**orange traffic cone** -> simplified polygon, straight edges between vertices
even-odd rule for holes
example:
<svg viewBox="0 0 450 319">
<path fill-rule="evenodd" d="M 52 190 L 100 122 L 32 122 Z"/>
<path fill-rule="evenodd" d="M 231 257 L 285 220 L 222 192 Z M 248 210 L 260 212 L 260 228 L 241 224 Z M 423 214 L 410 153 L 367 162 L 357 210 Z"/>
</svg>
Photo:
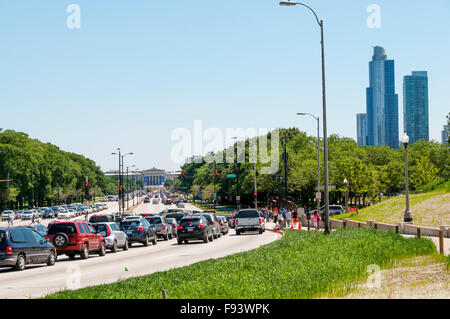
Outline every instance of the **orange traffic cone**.
<svg viewBox="0 0 450 319">
<path fill-rule="evenodd" d="M 292 231 L 294 228 L 292 223 L 291 228 Z"/>
<path fill-rule="evenodd" d="M 277 226 L 275 226 L 274 232 L 277 233 Z"/>
<path fill-rule="evenodd" d="M 301 230 L 301 221 L 299 221 L 299 224 L 298 229 Z"/>
</svg>

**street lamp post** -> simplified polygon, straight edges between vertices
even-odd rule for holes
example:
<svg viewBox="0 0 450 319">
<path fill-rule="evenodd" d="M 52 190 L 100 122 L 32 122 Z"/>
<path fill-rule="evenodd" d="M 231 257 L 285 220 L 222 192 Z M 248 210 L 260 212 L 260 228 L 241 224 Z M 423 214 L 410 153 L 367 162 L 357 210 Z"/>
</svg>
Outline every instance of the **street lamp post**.
<svg viewBox="0 0 450 319">
<path fill-rule="evenodd" d="M 409 186 L 408 165 L 408 149 L 409 137 L 405 132 L 402 138 L 402 142 L 404 145 L 405 166 L 405 187 L 406 203 L 406 207 L 404 215 L 404 222 L 411 223 L 413 219 L 411 214 L 409 210 Z"/>
<path fill-rule="evenodd" d="M 236 175 L 236 198 L 237 210 L 240 210 L 240 200 L 239 181 L 239 172 L 238 153 L 238 147 L 237 142 L 236 143 L 236 153 L 235 151 L 236 157 L 236 165 L 235 169 Z M 238 137 L 232 137 L 236 142 Z"/>
<path fill-rule="evenodd" d="M 326 219 L 325 224 L 325 233 L 329 234 L 329 203 L 328 180 L 328 158 L 327 135 L 326 105 L 325 66 L 324 41 L 323 25 L 324 26 L 323 20 L 319 20 L 318 16 L 313 9 L 305 4 L 298 2 L 285 1 L 281 1 L 279 6 L 292 6 L 299 5 L 303 6 L 307 8 L 313 13 L 320 28 L 321 32 L 321 47 L 322 69 L 322 93 L 323 115 L 323 124 L 324 164 L 324 206 Z"/>
<path fill-rule="evenodd" d="M 346 209 L 345 211 L 347 214 L 348 210 L 348 201 L 349 193 L 348 184 L 348 180 L 345 178 L 343 181 L 346 186 L 345 199 L 345 203 Z"/>
<path fill-rule="evenodd" d="M 300 112 L 296 115 L 305 116 L 303 115 L 308 115 L 314 118 L 317 122 L 317 191 L 316 195 L 317 209 L 317 213 L 320 214 L 320 203 L 321 199 L 320 184 L 320 130 L 320 126 L 319 117 L 312 114 L 303 112 Z"/>
</svg>

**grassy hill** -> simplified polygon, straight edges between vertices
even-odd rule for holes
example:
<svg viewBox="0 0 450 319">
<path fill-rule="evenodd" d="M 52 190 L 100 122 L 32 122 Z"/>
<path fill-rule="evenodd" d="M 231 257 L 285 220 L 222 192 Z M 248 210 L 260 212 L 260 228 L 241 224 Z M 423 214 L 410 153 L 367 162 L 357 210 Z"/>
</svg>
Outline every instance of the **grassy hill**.
<svg viewBox="0 0 450 319">
<path fill-rule="evenodd" d="M 450 192 L 443 190 L 414 194 L 410 194 L 410 210 L 413 216 L 413 224 L 434 227 L 438 227 L 441 225 L 450 225 Z M 402 221 L 405 208 L 405 195 L 401 195 L 389 199 L 372 206 L 361 209 L 357 215 L 346 214 L 335 217 L 338 219 L 348 218 L 359 221 L 375 220 L 375 221 L 395 224 Z"/>
</svg>

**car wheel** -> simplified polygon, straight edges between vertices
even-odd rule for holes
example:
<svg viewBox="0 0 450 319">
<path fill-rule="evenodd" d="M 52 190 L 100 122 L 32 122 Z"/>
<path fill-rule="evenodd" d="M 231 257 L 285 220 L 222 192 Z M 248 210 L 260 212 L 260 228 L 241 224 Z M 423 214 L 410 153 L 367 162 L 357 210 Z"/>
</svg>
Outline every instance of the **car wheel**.
<svg viewBox="0 0 450 319">
<path fill-rule="evenodd" d="M 188 240 L 184 240 L 184 243 L 187 244 L 188 244 Z"/>
<path fill-rule="evenodd" d="M 203 240 L 204 243 L 208 243 L 209 242 L 207 234 L 205 234 Z"/>
<path fill-rule="evenodd" d="M 184 242 L 182 240 L 178 238 L 177 242 L 178 244 L 179 245 L 180 245 Z"/>
<path fill-rule="evenodd" d="M 132 243 L 130 242 L 128 242 L 128 248 L 131 248 L 132 247 Z"/>
<path fill-rule="evenodd" d="M 88 246 L 89 245 L 85 244 L 82 251 L 81 250 L 80 255 L 81 259 L 87 259 L 89 256 L 89 251 Z"/>
<path fill-rule="evenodd" d="M 111 252 L 114 253 L 116 253 L 118 249 L 117 244 L 118 243 L 114 242 L 111 248 Z"/>
<path fill-rule="evenodd" d="M 98 253 L 100 257 L 101 256 L 105 256 L 106 254 L 106 246 L 105 242 L 102 242 L 101 244 L 101 248 Z"/>
<path fill-rule="evenodd" d="M 218 239 L 219 235 L 217 233 L 215 234 L 214 235 L 214 239 Z"/>
<path fill-rule="evenodd" d="M 17 258 L 17 261 L 15 266 L 14 267 L 15 270 L 20 271 L 24 270 L 25 268 L 26 263 L 26 259 L 24 254 L 19 254 Z"/>
<path fill-rule="evenodd" d="M 173 236 L 171 232 L 169 235 L 169 238 L 170 240 L 173 239 Z"/>
<path fill-rule="evenodd" d="M 149 239 L 147 235 L 143 243 L 143 244 L 146 248 L 149 244 Z"/>
<path fill-rule="evenodd" d="M 157 243 L 157 239 L 156 235 L 155 235 L 152 241 L 153 245 L 156 245 Z"/>
<path fill-rule="evenodd" d="M 238 230 L 236 230 L 236 235 L 240 236 L 239 235 L 242 233 Z"/>
<path fill-rule="evenodd" d="M 47 263 L 48 266 L 53 266 L 55 264 L 56 260 L 56 256 L 54 251 L 50 251 L 49 257 Z"/>
<path fill-rule="evenodd" d="M 170 238 L 169 237 L 167 233 L 163 236 L 164 240 L 165 241 L 166 241 Z"/>
<path fill-rule="evenodd" d="M 219 238 L 223 235 L 222 234 L 220 231 L 218 234 L 218 238 Z"/>
<path fill-rule="evenodd" d="M 210 240 L 211 242 L 214 240 L 214 236 L 212 232 L 211 233 L 211 234 L 209 238 L 209 242 Z"/>
<path fill-rule="evenodd" d="M 128 239 L 126 239 L 125 242 L 124 246 L 121 248 L 125 251 L 128 250 L 128 246 L 129 248 L 128 243 Z"/>
<path fill-rule="evenodd" d="M 67 247 L 69 241 L 68 236 L 64 233 L 57 233 L 53 238 L 53 243 L 56 248 L 63 249 Z"/>
<path fill-rule="evenodd" d="M 263 233 L 263 229 L 262 228 L 259 230 L 259 234 L 262 234 Z"/>
</svg>

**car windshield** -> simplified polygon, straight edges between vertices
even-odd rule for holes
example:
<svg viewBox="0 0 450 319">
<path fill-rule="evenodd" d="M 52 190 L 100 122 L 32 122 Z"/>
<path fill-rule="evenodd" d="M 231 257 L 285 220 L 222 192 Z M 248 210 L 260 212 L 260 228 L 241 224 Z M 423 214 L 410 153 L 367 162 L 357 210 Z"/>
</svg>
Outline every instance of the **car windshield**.
<svg viewBox="0 0 450 319">
<path fill-rule="evenodd" d="M 75 233 L 77 232 L 74 223 L 58 223 L 56 224 L 52 224 L 49 229 L 48 232 L 49 235 L 55 234 L 60 232 L 68 234 Z"/>
<path fill-rule="evenodd" d="M 173 214 L 172 212 L 172 214 L 168 214 L 167 213 L 166 218 L 174 218 L 178 221 L 182 219 L 184 216 L 184 214 L 180 213 Z"/>
<path fill-rule="evenodd" d="M 90 223 L 104 222 L 108 220 L 107 216 L 92 216 L 89 220 Z"/>
<path fill-rule="evenodd" d="M 235 217 L 240 218 L 252 218 L 259 217 L 259 215 L 258 211 L 254 210 L 249 210 L 247 211 L 242 211 L 238 212 L 237 216 Z"/>
<path fill-rule="evenodd" d="M 97 232 L 103 232 L 107 233 L 107 225 L 103 224 L 94 224 L 93 226 Z"/>
<path fill-rule="evenodd" d="M 6 233 L 4 231 L 0 231 L 0 248 L 4 248 L 6 245 Z"/>
<path fill-rule="evenodd" d="M 124 221 L 120 224 L 123 226 L 127 227 L 138 226 L 140 225 L 140 221 L 138 220 L 126 220 L 128 221 Z"/>
<path fill-rule="evenodd" d="M 207 220 L 210 225 L 213 221 L 211 216 L 209 215 L 205 215 L 207 214 L 203 215 Z"/>
<path fill-rule="evenodd" d="M 151 218 L 146 218 L 148 222 L 149 221 L 150 224 L 158 224 L 162 223 L 162 221 L 160 217 L 149 217 Z"/>
<path fill-rule="evenodd" d="M 194 223 L 192 222 L 199 223 L 201 220 L 201 218 L 183 218 L 180 222 L 180 224 L 189 223 Z"/>
</svg>

